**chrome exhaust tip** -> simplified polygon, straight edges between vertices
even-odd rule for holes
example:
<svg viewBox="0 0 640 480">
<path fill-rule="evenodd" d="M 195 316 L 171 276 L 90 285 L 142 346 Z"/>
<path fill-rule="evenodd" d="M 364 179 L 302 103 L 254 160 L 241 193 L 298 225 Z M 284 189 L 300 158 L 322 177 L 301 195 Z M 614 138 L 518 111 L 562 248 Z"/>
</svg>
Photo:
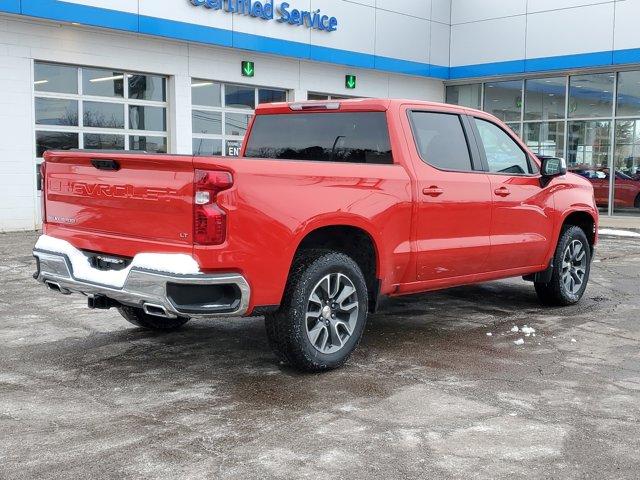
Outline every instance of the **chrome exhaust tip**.
<svg viewBox="0 0 640 480">
<path fill-rule="evenodd" d="M 59 283 L 47 280 L 44 281 L 44 282 L 48 289 L 62 294 L 67 295 L 71 294 L 71 291 L 65 288 L 61 287 Z"/>
<path fill-rule="evenodd" d="M 168 310 L 164 306 L 155 304 L 144 303 L 142 307 L 144 312 L 149 315 L 165 318 L 176 318 L 176 316 L 168 312 Z"/>
</svg>

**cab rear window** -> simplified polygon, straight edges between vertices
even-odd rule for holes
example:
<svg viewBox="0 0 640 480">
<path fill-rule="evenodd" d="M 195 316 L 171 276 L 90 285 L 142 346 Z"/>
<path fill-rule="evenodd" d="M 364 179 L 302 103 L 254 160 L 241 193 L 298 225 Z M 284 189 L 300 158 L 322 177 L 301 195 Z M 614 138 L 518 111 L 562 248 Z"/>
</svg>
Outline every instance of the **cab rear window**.
<svg viewBox="0 0 640 480">
<path fill-rule="evenodd" d="M 245 157 L 290 160 L 380 164 L 393 164 L 386 116 L 384 112 L 358 112 L 344 113 L 314 113 L 257 115 L 246 148 Z"/>
</svg>

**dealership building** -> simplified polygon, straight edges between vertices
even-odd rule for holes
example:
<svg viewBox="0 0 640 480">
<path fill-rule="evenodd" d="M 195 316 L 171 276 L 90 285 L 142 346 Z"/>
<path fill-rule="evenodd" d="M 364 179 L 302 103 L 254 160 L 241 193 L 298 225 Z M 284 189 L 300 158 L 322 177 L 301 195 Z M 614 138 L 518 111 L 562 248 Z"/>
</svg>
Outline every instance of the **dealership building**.
<svg viewBox="0 0 640 480">
<path fill-rule="evenodd" d="M 637 24 L 640 17 L 640 0 L 287 0 L 0 0 L 0 231 L 38 229 L 40 222 L 39 164 L 46 149 L 77 149 L 137 150 L 202 155 L 236 155 L 255 107 L 263 102 L 360 97 L 390 97 L 449 102 L 484 109 L 505 121 L 537 153 L 565 157 L 571 169 L 593 181 L 599 207 L 608 215 L 640 215 L 640 37 Z"/>
</svg>

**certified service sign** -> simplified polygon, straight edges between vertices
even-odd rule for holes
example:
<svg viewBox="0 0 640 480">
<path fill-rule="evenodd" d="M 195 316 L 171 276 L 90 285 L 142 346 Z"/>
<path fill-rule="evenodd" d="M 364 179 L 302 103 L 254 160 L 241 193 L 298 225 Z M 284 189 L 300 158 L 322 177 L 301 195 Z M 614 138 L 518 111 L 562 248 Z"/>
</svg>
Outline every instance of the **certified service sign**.
<svg viewBox="0 0 640 480">
<path fill-rule="evenodd" d="M 276 8 L 273 0 L 256 1 L 248 0 L 188 0 L 194 7 L 203 7 L 212 10 L 218 10 L 229 13 L 249 16 L 266 20 L 275 20 L 282 23 L 286 23 L 295 26 L 301 26 L 312 29 L 329 32 L 337 30 L 338 26 L 338 21 L 336 17 L 322 14 L 320 9 L 313 11 L 304 11 L 292 8 L 290 4 L 286 2 L 281 2 Z"/>
</svg>

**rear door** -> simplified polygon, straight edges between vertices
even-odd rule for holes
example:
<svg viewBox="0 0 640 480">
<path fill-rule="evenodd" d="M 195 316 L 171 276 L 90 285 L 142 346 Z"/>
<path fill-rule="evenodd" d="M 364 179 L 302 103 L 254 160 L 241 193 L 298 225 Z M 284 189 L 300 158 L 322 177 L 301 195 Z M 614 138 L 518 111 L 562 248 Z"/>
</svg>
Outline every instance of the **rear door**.
<svg viewBox="0 0 640 480">
<path fill-rule="evenodd" d="M 81 234 L 85 237 L 92 235 L 103 238 L 113 237 L 123 240 L 143 241 L 188 246 L 192 245 L 193 219 L 193 157 L 126 153 L 110 154 L 90 152 L 48 152 L 46 156 L 44 218 L 47 231 L 56 230 L 57 238 L 70 239 Z M 120 242 L 113 241 L 109 245 L 117 250 Z"/>
<path fill-rule="evenodd" d="M 553 200 L 551 191 L 542 187 L 537 168 L 527 153 L 506 129 L 486 119 L 472 117 L 471 120 L 477 137 L 481 155 L 491 183 L 492 206 L 491 253 L 488 266 L 490 271 L 496 271 L 543 265 L 551 243 L 553 228 Z"/>
<path fill-rule="evenodd" d="M 417 219 L 415 233 L 417 248 L 417 280 L 422 281 L 436 281 L 476 274 L 485 271 L 490 248 L 491 196 L 489 179 L 481 169 L 478 152 L 466 117 L 446 110 L 441 111 L 423 110 L 417 108 L 406 110 L 414 141 L 410 142 L 417 180 Z"/>
</svg>

